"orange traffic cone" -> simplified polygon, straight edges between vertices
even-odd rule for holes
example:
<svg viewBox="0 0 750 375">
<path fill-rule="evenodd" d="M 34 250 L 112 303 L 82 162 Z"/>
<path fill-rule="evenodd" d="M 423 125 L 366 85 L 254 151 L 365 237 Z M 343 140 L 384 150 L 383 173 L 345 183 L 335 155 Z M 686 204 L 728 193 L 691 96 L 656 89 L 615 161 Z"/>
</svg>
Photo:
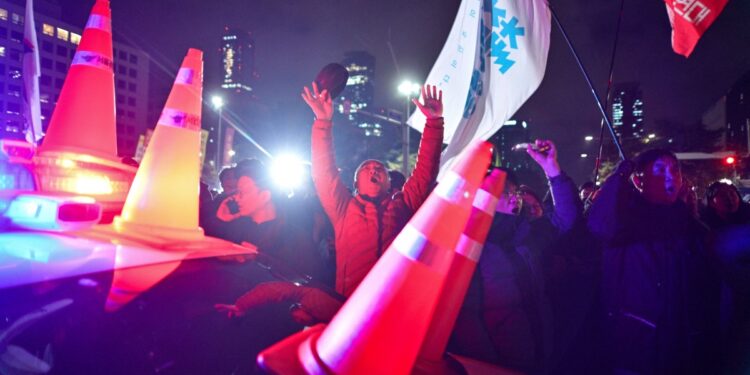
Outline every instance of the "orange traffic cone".
<svg viewBox="0 0 750 375">
<path fill-rule="evenodd" d="M 420 352 L 420 359 L 429 362 L 437 362 L 441 361 L 474 271 L 481 255 L 482 249 L 493 220 L 496 205 L 504 188 L 506 173 L 495 168 L 490 175 L 485 178 L 475 197 L 470 218 L 455 250 L 455 255 L 452 263 L 429 329 Z"/>
<path fill-rule="evenodd" d="M 196 240 L 204 237 L 203 231 L 198 224 L 198 206 L 200 171 L 200 137 L 203 69 L 202 51 L 190 48 L 183 62 L 130 190 L 121 215 L 115 218 L 114 224 L 116 231 L 146 233 L 157 237 L 181 240 Z"/>
<path fill-rule="evenodd" d="M 478 142 L 470 148 L 437 187 L 399 235 L 326 328 L 318 327 L 292 336 L 261 353 L 258 359 L 260 365 L 274 372 L 326 374 L 408 374 L 415 362 L 428 327 L 453 256 L 453 251 L 470 215 L 471 203 L 489 164 L 492 151 L 490 143 Z"/>
<path fill-rule="evenodd" d="M 108 0 L 97 0 L 93 7 L 82 36 L 81 41 L 73 58 L 57 103 L 49 124 L 43 144 L 39 147 L 39 154 L 54 152 L 71 152 L 91 155 L 118 162 L 116 136 L 114 79 L 111 24 L 111 14 Z"/>
</svg>

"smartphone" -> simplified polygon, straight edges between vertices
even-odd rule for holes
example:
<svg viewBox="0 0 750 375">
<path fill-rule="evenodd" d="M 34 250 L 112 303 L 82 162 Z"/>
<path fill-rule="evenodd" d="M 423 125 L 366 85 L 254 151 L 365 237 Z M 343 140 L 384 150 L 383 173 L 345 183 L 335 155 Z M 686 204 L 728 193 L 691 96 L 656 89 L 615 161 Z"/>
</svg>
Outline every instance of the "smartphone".
<svg viewBox="0 0 750 375">
<path fill-rule="evenodd" d="M 228 207 L 230 213 L 234 215 L 235 214 L 236 214 L 240 211 L 239 206 L 235 199 L 229 199 L 231 200 L 227 201 L 227 209 Z"/>
<path fill-rule="evenodd" d="M 532 150 L 539 152 L 545 152 L 549 150 L 551 148 L 548 146 L 544 146 L 540 148 L 537 148 L 536 144 L 530 143 L 519 143 L 512 147 L 513 152 L 514 151 L 518 151 L 525 150 L 530 146 L 531 146 Z"/>
</svg>

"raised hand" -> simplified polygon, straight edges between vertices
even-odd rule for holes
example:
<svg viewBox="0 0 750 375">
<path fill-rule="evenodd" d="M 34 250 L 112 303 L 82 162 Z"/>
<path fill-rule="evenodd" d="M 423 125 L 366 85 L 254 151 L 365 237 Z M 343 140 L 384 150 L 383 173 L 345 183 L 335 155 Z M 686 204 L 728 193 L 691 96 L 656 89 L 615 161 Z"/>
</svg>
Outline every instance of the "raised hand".
<svg viewBox="0 0 750 375">
<path fill-rule="evenodd" d="M 438 90 L 436 86 L 426 85 L 422 87 L 422 98 L 423 104 L 416 99 L 412 99 L 412 101 L 428 119 L 434 119 L 442 117 L 443 110 L 442 97 L 442 90 Z"/>
<path fill-rule="evenodd" d="M 333 114 L 333 107 L 332 100 L 327 90 L 319 91 L 318 87 L 316 82 L 312 82 L 312 92 L 305 86 L 301 95 L 304 100 L 312 110 L 316 118 L 316 120 L 331 121 Z"/>
<path fill-rule="evenodd" d="M 544 171 L 548 178 L 552 178 L 558 176 L 561 172 L 559 164 L 557 160 L 557 153 L 555 144 L 548 140 L 537 140 L 534 143 L 527 146 L 527 152 Z"/>
</svg>

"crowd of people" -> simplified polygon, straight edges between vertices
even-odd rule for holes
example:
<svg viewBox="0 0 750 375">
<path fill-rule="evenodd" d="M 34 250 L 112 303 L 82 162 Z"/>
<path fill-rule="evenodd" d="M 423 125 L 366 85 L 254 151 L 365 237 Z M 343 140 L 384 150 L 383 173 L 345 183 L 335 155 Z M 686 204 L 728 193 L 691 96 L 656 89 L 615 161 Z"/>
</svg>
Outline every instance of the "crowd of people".
<svg viewBox="0 0 750 375">
<path fill-rule="evenodd" d="M 750 369 L 750 208 L 733 185 L 717 181 L 709 186 L 704 199 L 698 199 L 683 178 L 677 156 L 668 150 L 651 149 L 621 163 L 600 187 L 590 182 L 578 187 L 557 163 L 558 150 L 550 140 L 536 140 L 525 150 L 546 175 L 549 191 L 545 196 L 522 184 L 509 173 L 480 259 L 451 338 L 449 351 L 526 373 L 706 374 L 721 373 L 747 373 Z M 293 318 L 306 325 L 330 320 L 436 186 L 443 137 L 442 94 L 435 86 L 424 86 L 421 100 L 413 101 L 427 118 L 413 173 L 407 177 L 388 171 L 383 161 L 365 160 L 356 170 L 352 191 L 341 177 L 333 154 L 333 104 L 328 92 L 314 84 L 301 95 L 316 117 L 312 127 L 312 189 L 291 198 L 274 191 L 262 161 L 246 159 L 220 173 L 223 192 L 213 198 L 204 186 L 200 220 L 206 234 L 257 247 L 259 252 L 279 260 L 298 273 L 318 282 L 317 286 L 281 282 L 263 284 L 229 304 L 215 306 L 233 318 L 262 303 L 291 302 Z"/>
</svg>

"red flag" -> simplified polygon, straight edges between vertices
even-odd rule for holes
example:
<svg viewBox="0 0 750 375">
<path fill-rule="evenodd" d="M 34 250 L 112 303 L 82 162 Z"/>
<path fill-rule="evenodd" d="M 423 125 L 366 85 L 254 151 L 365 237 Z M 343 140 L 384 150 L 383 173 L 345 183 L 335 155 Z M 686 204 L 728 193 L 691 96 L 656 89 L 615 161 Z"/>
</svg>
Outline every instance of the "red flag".
<svg viewBox="0 0 750 375">
<path fill-rule="evenodd" d="M 699 39 L 702 35 L 718 16 L 729 0 L 665 0 L 666 7 L 671 25 L 673 30 L 672 35 L 672 46 L 674 51 L 679 54 L 688 57 L 692 52 Z"/>
</svg>

